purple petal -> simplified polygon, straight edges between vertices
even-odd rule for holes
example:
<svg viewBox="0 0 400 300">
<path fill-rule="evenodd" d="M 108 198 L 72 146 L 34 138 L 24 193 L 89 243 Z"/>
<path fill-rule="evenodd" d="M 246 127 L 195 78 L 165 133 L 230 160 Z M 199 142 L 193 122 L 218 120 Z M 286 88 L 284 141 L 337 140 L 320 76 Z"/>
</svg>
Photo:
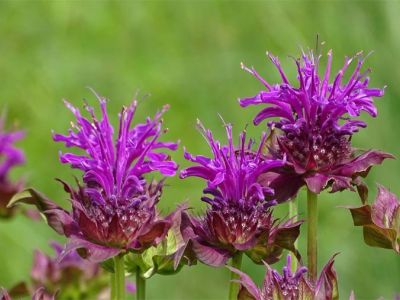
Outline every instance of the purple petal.
<svg viewBox="0 0 400 300">
<path fill-rule="evenodd" d="M 228 269 L 240 276 L 240 279 L 236 281 L 241 284 L 241 288 L 244 288 L 247 292 L 249 294 L 256 300 L 262 300 L 261 292 L 257 286 L 249 276 L 241 271 L 229 266 L 227 266 Z M 240 298 L 241 297 L 237 298 L 240 299 Z"/>
<path fill-rule="evenodd" d="M 64 258 L 68 256 L 71 252 L 76 251 L 82 256 L 89 261 L 94 263 L 98 263 L 106 260 L 117 255 L 121 252 L 121 249 L 113 248 L 99 245 L 83 239 L 79 237 L 73 236 L 65 247 L 58 259 L 59 262 L 62 262 Z"/>
<path fill-rule="evenodd" d="M 316 284 L 315 291 L 315 299 L 339 299 L 339 295 L 337 278 L 335 270 L 333 266 L 335 257 L 337 255 L 334 255 L 324 267 Z"/>
<path fill-rule="evenodd" d="M 274 196 L 271 198 L 276 199 L 277 203 L 281 203 L 293 198 L 296 196 L 300 188 L 305 184 L 302 178 L 296 174 L 282 172 L 281 174 L 277 173 L 270 172 L 261 175 L 258 179 L 259 183 L 264 186 L 268 186 L 274 190 Z"/>
<path fill-rule="evenodd" d="M 351 161 L 341 166 L 334 170 L 334 174 L 337 175 L 351 177 L 358 173 L 366 172 L 370 167 L 374 165 L 381 164 L 383 160 L 389 158 L 394 160 L 394 156 L 388 153 L 383 152 L 374 150 L 369 151 L 365 152 L 359 156 L 358 156 Z"/>
<path fill-rule="evenodd" d="M 331 177 L 318 173 L 315 174 L 304 178 L 304 179 L 307 185 L 308 189 L 314 193 L 319 194 L 326 186 L 327 185 L 330 178 Z"/>
<path fill-rule="evenodd" d="M 192 241 L 192 246 L 193 250 L 195 253 L 197 258 L 205 264 L 210 265 L 208 266 L 219 267 L 225 265 L 231 256 L 229 252 L 209 246 L 207 246 L 195 240 Z"/>
<path fill-rule="evenodd" d="M 379 184 L 378 186 L 378 194 L 372 207 L 372 218 L 374 223 L 382 227 L 387 228 L 395 228 L 395 224 L 400 224 L 400 203 L 397 197 L 387 189 Z"/>
</svg>

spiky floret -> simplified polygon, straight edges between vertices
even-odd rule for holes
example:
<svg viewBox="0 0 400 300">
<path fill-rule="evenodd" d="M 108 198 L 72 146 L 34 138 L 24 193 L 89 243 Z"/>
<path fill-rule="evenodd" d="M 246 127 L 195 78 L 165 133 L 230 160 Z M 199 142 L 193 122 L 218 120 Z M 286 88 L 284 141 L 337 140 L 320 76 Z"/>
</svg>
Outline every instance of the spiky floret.
<svg viewBox="0 0 400 300">
<path fill-rule="evenodd" d="M 239 104 L 244 107 L 251 105 L 267 105 L 254 117 L 254 124 L 257 125 L 268 119 L 267 125 L 275 134 L 270 150 L 271 154 L 276 158 L 280 158 L 286 155 L 288 162 L 284 174 L 292 173 L 300 175 L 298 179 L 308 186 L 312 191 L 318 193 L 330 183 L 333 183 L 333 191 L 351 188 L 350 178 L 365 171 L 374 164 L 381 163 L 383 159 L 391 157 L 391 155 L 376 151 L 368 151 L 358 157 L 351 145 L 351 136 L 360 129 L 368 125 L 358 118 L 363 110 L 373 117 L 377 117 L 377 110 L 374 104 L 374 98 L 383 96 L 385 90 L 377 88 L 370 88 L 368 74 L 370 70 L 363 72 L 361 70 L 365 60 L 360 52 L 354 57 L 345 59 L 344 65 L 331 81 L 332 50 L 328 52 L 328 62 L 323 76 L 319 76 L 320 61 L 321 55 L 315 55 L 311 50 L 309 54 L 303 53 L 300 59 L 295 60 L 298 85 L 291 84 L 282 68 L 278 58 L 268 54 L 268 56 L 277 69 L 282 79 L 281 83 L 272 85 L 262 78 L 254 69 L 249 69 L 242 64 L 242 68 L 249 72 L 262 82 L 265 89 L 253 97 L 241 99 Z M 343 80 L 351 62 L 359 58 L 356 66 L 347 81 Z M 290 197 L 297 192 L 297 188 L 292 192 Z M 294 183 L 296 187 L 302 184 Z M 347 168 L 345 173 L 342 167 Z"/>
<path fill-rule="evenodd" d="M 162 183 L 154 184 L 146 181 L 144 174 L 157 171 L 166 176 L 171 176 L 175 174 L 178 165 L 162 150 L 177 150 L 177 144 L 158 140 L 163 133 L 161 116 L 168 109 L 167 105 L 151 119 L 147 117 L 146 122 L 132 127 L 132 121 L 138 104 L 134 100 L 129 107 L 124 107 L 119 115 L 119 129 L 115 142 L 113 128 L 108 118 L 105 99 L 98 96 L 102 114 L 102 119 L 98 120 L 92 107 L 84 105 L 91 116 L 91 120 L 86 119 L 77 108 L 66 102 L 66 106 L 73 112 L 77 123 L 72 125 L 68 135 L 54 134 L 53 138 L 57 142 L 63 142 L 68 147 L 76 147 L 85 151 L 85 155 L 66 153 L 61 154 L 60 159 L 62 163 L 66 163 L 84 172 L 83 179 L 84 184 L 77 192 L 65 185 L 72 197 L 73 213 L 74 220 L 79 224 L 82 235 L 90 241 L 99 244 L 120 248 L 141 248 L 142 246 L 138 239 L 142 235 L 152 230 L 155 224 L 159 227 L 155 205 L 158 201 L 161 193 Z"/>
<path fill-rule="evenodd" d="M 156 205 L 160 198 L 163 182 L 148 181 L 144 175 L 156 171 L 165 176 L 173 176 L 177 169 L 177 165 L 164 150 L 177 150 L 177 143 L 158 141 L 163 132 L 161 115 L 169 108 L 166 106 L 152 118 L 147 118 L 146 122 L 131 126 L 138 102 L 133 101 L 129 107 L 124 107 L 119 115 L 119 131 L 114 140 L 114 131 L 108 117 L 105 98 L 98 97 L 102 114 L 100 121 L 96 116 L 93 108 L 86 104 L 85 107 L 91 118 L 85 118 L 78 109 L 69 103 L 65 102 L 76 118 L 76 122 L 69 131 L 68 135 L 53 134 L 55 142 L 63 142 L 66 146 L 82 149 L 84 154 L 60 153 L 61 162 L 83 171 L 83 184 L 77 183 L 79 188 L 75 189 L 63 181 L 64 189 L 71 195 L 72 213 L 64 210 L 33 189 L 28 189 L 23 199 L 17 198 L 14 202 L 25 202 L 35 205 L 46 217 L 49 225 L 59 233 L 70 238 L 64 254 L 79 249 L 81 255 L 95 261 L 102 261 L 121 252 L 130 251 L 142 251 L 160 242 L 165 236 L 172 223 L 171 219 L 158 216 Z"/>
<path fill-rule="evenodd" d="M 195 248 L 201 252 L 201 246 L 207 246 L 215 249 L 215 261 L 210 261 L 203 253 L 199 253 L 200 259 L 209 264 L 215 265 L 222 264 L 226 259 L 218 259 L 218 254 L 223 252 L 226 258 L 238 251 L 246 251 L 251 249 L 262 239 L 267 245 L 281 228 L 275 222 L 269 208 L 277 202 L 272 200 L 274 192 L 269 186 L 260 183 L 259 179 L 262 174 L 284 165 L 284 161 L 267 159 L 262 152 L 266 137 L 264 133 L 258 148 L 254 149 L 254 140 L 246 141 L 246 131 L 240 134 L 238 147 L 233 145 L 232 125 L 225 125 L 228 142 L 227 145 L 222 145 L 219 141 L 214 139 L 212 132 L 199 123 L 198 127 L 211 148 L 212 158 L 200 155 L 194 156 L 185 151 L 184 155 L 186 159 L 197 164 L 181 171 L 180 177 L 185 178 L 191 176 L 199 177 L 205 180 L 207 186 L 204 190 L 203 201 L 207 203 L 208 207 L 204 216 L 192 219 L 195 232 L 199 235 L 199 246 Z M 286 229 L 296 231 L 299 225 L 290 223 L 285 224 Z M 207 257 L 213 258 L 213 254 Z"/>
</svg>

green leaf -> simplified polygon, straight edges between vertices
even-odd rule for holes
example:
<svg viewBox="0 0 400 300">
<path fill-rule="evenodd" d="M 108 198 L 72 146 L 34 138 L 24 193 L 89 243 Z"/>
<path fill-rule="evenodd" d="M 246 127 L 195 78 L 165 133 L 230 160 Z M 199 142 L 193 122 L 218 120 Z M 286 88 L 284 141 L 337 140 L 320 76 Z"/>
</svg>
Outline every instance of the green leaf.
<svg viewBox="0 0 400 300">
<path fill-rule="evenodd" d="M 15 205 L 16 204 L 22 203 L 34 205 L 38 206 L 38 209 L 41 210 L 44 208 L 41 204 L 42 204 L 42 199 L 44 199 L 44 197 L 43 197 L 33 189 L 31 187 L 20 192 L 15 194 L 11 199 L 8 204 L 7 207 L 11 207 Z"/>
<path fill-rule="evenodd" d="M 257 244 L 256 246 L 249 250 L 245 252 L 246 254 L 254 263 L 259 264 L 263 264 L 263 261 L 267 262 L 268 264 L 272 264 L 280 260 L 283 250 L 284 249 L 280 247 L 275 245 L 271 245 Z"/>
<path fill-rule="evenodd" d="M 180 233 L 180 230 L 173 226 L 168 232 L 164 240 L 156 246 L 150 247 L 141 254 L 131 253 L 127 256 L 127 268 L 129 272 L 133 273 L 137 272 L 138 267 L 140 270 L 141 276 L 147 279 L 156 274 L 168 275 L 173 274 L 179 271 L 184 264 L 180 264 L 175 270 L 174 265 L 174 255 L 177 251 L 179 249 L 185 245 L 183 238 Z"/>
<path fill-rule="evenodd" d="M 100 263 L 101 267 L 107 271 L 111 273 L 114 273 L 115 271 L 114 266 L 114 262 L 113 258 L 111 258 L 107 260 Z"/>
</svg>

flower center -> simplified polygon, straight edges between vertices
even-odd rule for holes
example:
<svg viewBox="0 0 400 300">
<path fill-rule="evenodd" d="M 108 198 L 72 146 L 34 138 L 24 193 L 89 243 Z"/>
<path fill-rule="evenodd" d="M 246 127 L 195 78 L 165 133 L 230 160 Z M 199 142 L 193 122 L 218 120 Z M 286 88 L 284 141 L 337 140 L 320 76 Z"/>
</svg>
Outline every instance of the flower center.
<svg viewBox="0 0 400 300">
<path fill-rule="evenodd" d="M 261 228 L 269 228 L 271 220 L 270 213 L 265 211 L 262 207 L 256 207 L 249 209 L 236 204 L 227 204 L 227 205 L 218 210 L 212 210 L 207 213 L 206 222 L 208 228 L 216 241 L 225 245 L 240 244 L 244 244 L 252 240 L 259 232 Z"/>
<path fill-rule="evenodd" d="M 97 243 L 122 247 L 127 246 L 137 235 L 141 231 L 142 227 L 146 224 L 153 218 L 155 214 L 153 210 L 146 207 L 138 207 L 127 201 L 124 202 L 114 203 L 110 201 L 102 205 L 96 203 L 92 203 L 87 206 L 85 212 L 93 224 L 82 224 L 82 218 L 80 218 L 81 227 L 83 232 L 87 238 L 92 240 Z"/>
<path fill-rule="evenodd" d="M 351 154 L 351 146 L 348 137 L 333 129 L 328 129 L 321 133 L 320 133 L 318 128 L 314 128 L 311 132 L 303 127 L 302 126 L 298 132 L 291 131 L 278 138 L 283 152 L 287 153 L 288 159 L 307 170 L 326 170 L 348 159 Z"/>
</svg>

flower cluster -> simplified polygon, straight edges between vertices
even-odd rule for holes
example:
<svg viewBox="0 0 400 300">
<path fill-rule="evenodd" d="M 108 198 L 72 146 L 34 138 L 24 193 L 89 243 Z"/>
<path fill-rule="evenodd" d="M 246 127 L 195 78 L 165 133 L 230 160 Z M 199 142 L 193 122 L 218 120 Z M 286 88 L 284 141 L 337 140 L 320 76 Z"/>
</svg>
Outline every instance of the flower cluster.
<svg viewBox="0 0 400 300">
<path fill-rule="evenodd" d="M 210 265 L 218 266 L 225 264 L 227 260 L 238 251 L 245 251 L 252 258 L 260 263 L 262 259 L 272 263 L 278 260 L 283 248 L 294 250 L 293 244 L 299 233 L 300 222 L 292 222 L 278 223 L 272 216 L 271 207 L 277 203 L 271 199 L 275 193 L 270 187 L 259 182 L 260 175 L 284 165 L 284 161 L 267 159 L 262 152 L 263 146 L 266 138 L 264 134 L 257 149 L 253 151 L 254 140 L 246 141 L 246 131 L 240 134 L 240 141 L 237 147 L 233 145 L 232 126 L 226 125 L 228 144 L 223 145 L 213 137 L 212 132 L 206 129 L 199 122 L 199 128 L 206 139 L 214 156 L 210 158 L 201 155 L 193 156 L 185 151 L 185 158 L 197 164 L 181 171 L 180 177 L 185 178 L 191 176 L 199 177 L 206 180 L 207 186 L 204 190 L 202 200 L 209 205 L 204 217 L 192 217 L 193 228 L 198 237 L 194 242 L 194 250 L 200 260 Z M 285 240 L 286 243 L 278 244 L 275 240 Z M 258 256 L 252 250 L 257 247 L 258 251 Z"/>
<path fill-rule="evenodd" d="M 23 137 L 21 132 L 3 133 L 4 122 L 0 118 L 0 217 L 12 215 L 10 207 L 19 202 L 36 206 L 53 230 L 69 239 L 64 247 L 53 243 L 57 258 L 50 257 L 39 251 L 35 252 L 30 284 L 21 283 L 9 291 L 0 290 L 0 300 L 31 294 L 34 300 L 69 299 L 102 299 L 123 300 L 127 289 L 133 292 L 132 285 L 125 285 L 125 277 L 136 273 L 137 300 L 145 300 L 145 280 L 156 274 L 175 274 L 185 265 L 194 265 L 198 261 L 214 267 L 224 266 L 232 259 L 229 299 L 273 300 L 338 299 L 337 277 L 333 266 L 335 255 L 327 264 L 317 279 L 317 233 L 318 215 L 317 194 L 328 188 L 333 192 L 357 188 L 364 206 L 350 208 L 355 226 L 363 226 L 365 241 L 368 245 L 391 249 L 400 254 L 400 202 L 396 196 L 380 185 L 376 202 L 371 206 L 367 204 L 368 189 L 362 180 L 372 167 L 394 156 L 378 150 L 362 151 L 353 147 L 351 137 L 367 124 L 359 118 L 363 111 L 373 117 L 377 116 L 374 98 L 383 97 L 384 89 L 369 87 L 368 73 L 361 70 L 365 60 L 360 54 L 346 60 L 338 73 L 331 80 L 332 52 L 328 51 L 328 60 L 324 74 L 320 75 L 321 56 L 311 51 L 295 61 L 298 84 L 292 84 L 284 72 L 277 57 L 267 54 L 280 74 L 282 83 L 270 84 L 253 69 L 242 66 L 266 87 L 255 96 L 239 100 L 241 106 L 266 105 L 254 118 L 255 126 L 266 120 L 269 134 L 264 132 L 258 142 L 248 138 L 246 130 L 242 131 L 236 145 L 231 124 L 223 124 L 228 142 L 222 143 L 198 121 L 198 128 L 211 150 L 211 155 L 193 155 L 184 149 L 184 158 L 192 164 L 180 171 L 180 178 L 197 177 L 205 182 L 201 199 L 207 206 L 203 215 L 189 214 L 189 205 L 183 204 L 167 216 L 162 216 L 157 209 L 164 187 L 165 178 L 176 174 L 178 167 L 168 153 L 177 150 L 177 143 L 160 141 L 164 133 L 162 117 L 168 106 L 143 122 L 133 125 L 138 103 L 134 101 L 119 113 L 118 129 L 114 131 L 107 110 L 107 100 L 97 95 L 101 117 L 86 103 L 83 112 L 68 102 L 64 102 L 76 120 L 66 134 L 53 133 L 53 140 L 75 150 L 60 153 L 60 161 L 83 173 L 74 186 L 58 178 L 69 198 L 72 209 L 66 210 L 31 187 L 10 198 L 20 188 L 20 184 L 11 184 L 8 174 L 10 169 L 24 161 L 23 153 L 14 147 L 14 142 Z M 308 188 L 307 215 L 308 229 L 307 252 L 308 269 L 302 265 L 302 259 L 295 245 L 303 221 L 289 208 L 289 218 L 276 218 L 275 206 L 295 197 L 303 186 Z M 265 264 L 267 269 L 263 285 L 259 288 L 249 276 L 239 270 L 243 253 L 257 264 Z M 290 252 L 282 274 L 269 266 L 279 260 L 286 249 Z M 351 74 L 346 73 L 353 61 L 359 59 Z M 111 274 L 111 280 L 102 280 L 106 270 Z M 162 178 L 150 179 L 149 174 L 160 173 Z"/>
<path fill-rule="evenodd" d="M 253 97 L 241 99 L 240 104 L 244 107 L 251 105 L 266 105 L 254 119 L 254 124 L 258 126 L 263 120 L 268 119 L 268 126 L 273 132 L 270 148 L 270 155 L 276 158 L 287 157 L 287 164 L 274 174 L 269 174 L 264 178 L 275 188 L 278 201 L 283 201 L 294 196 L 302 185 L 306 185 L 313 193 L 318 193 L 328 186 L 332 186 L 332 192 L 340 191 L 344 189 L 353 189 L 354 185 L 361 185 L 360 176 L 365 176 L 372 165 L 379 164 L 386 158 L 394 158 L 390 154 L 375 150 L 359 151 L 351 146 L 351 136 L 367 124 L 358 118 L 363 110 L 375 118 L 378 113 L 372 98 L 383 96 L 383 89 L 369 88 L 368 69 L 365 73 L 361 71 L 364 61 L 360 54 L 353 58 L 346 58 L 344 65 L 331 81 L 332 52 L 328 51 L 328 62 L 323 77 L 319 77 L 320 56 L 313 53 L 303 54 L 300 59 L 296 61 L 298 86 L 293 86 L 289 81 L 283 70 L 277 57 L 267 54 L 277 69 L 282 79 L 282 83 L 272 85 L 265 80 L 253 69 L 242 67 L 255 76 L 266 88 Z M 359 56 L 357 65 L 345 83 L 343 78 L 352 61 Z"/>
<path fill-rule="evenodd" d="M 23 183 L 21 182 L 12 183 L 9 177 L 9 173 L 13 167 L 20 165 L 24 163 L 25 159 L 24 155 L 21 149 L 15 147 L 15 142 L 23 138 L 24 134 L 22 131 L 11 131 L 9 132 L 5 130 L 5 118 L 0 116 L 0 218 L 7 218 L 12 216 L 14 211 L 12 208 L 7 208 L 7 205 L 12 196 L 16 193 L 21 190 Z"/>
</svg>

